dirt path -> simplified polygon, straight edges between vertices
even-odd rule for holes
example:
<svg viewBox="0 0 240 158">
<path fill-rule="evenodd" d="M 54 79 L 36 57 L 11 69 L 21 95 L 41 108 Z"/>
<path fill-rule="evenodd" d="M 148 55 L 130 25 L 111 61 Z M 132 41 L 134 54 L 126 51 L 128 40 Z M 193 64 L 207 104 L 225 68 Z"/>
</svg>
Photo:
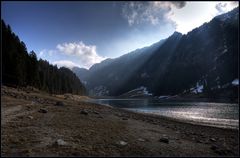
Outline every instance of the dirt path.
<svg viewBox="0 0 240 158">
<path fill-rule="evenodd" d="M 13 106 L 14 105 L 7 105 L 3 103 L 2 107 L 1 116 L 2 117 L 1 120 L 1 124 L 3 125 L 7 123 L 7 122 L 11 122 L 12 120 L 18 118 L 16 117 L 27 116 L 34 112 L 35 111 L 29 111 L 25 109 L 23 108 L 25 108 L 32 105 L 33 104 L 24 104 L 26 103 L 24 100 L 22 104 L 17 104 Z M 11 98 L 8 97 L 7 100 L 7 104 L 11 102 Z"/>
<path fill-rule="evenodd" d="M 239 155 L 238 150 L 238 130 L 232 130 L 201 126 L 178 122 L 150 115 L 137 114 L 132 112 L 127 111 L 84 102 L 76 96 L 66 100 L 63 96 L 57 97 L 39 93 L 27 93 L 13 89 L 5 88 L 4 96 L 2 95 L 2 145 L 2 152 L 3 156 L 235 156 Z M 61 106 L 56 106 L 56 101 L 60 101 L 65 105 Z"/>
</svg>

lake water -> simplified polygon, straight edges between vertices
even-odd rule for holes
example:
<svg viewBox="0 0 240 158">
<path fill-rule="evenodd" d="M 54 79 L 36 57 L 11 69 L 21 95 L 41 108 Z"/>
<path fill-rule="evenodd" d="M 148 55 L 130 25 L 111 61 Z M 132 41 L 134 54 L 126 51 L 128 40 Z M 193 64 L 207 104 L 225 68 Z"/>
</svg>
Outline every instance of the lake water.
<svg viewBox="0 0 240 158">
<path fill-rule="evenodd" d="M 145 99 L 95 99 L 90 102 L 102 104 L 125 109 L 137 112 L 145 113 L 149 113 L 173 118 L 186 121 L 191 123 L 200 124 L 211 126 L 215 126 L 225 128 L 234 128 L 239 129 L 239 108 L 238 104 L 226 103 L 220 103 L 198 102 L 163 102 L 159 100 Z"/>
</svg>

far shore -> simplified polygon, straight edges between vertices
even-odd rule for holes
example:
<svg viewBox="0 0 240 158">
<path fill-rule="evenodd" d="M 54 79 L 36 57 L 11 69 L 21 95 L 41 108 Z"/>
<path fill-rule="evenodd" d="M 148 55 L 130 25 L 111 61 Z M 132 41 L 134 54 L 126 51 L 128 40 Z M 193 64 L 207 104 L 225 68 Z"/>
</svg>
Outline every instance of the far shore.
<svg viewBox="0 0 240 158">
<path fill-rule="evenodd" d="M 148 96 L 142 97 L 128 97 L 110 96 L 92 96 L 89 98 L 96 99 L 156 99 L 163 102 L 207 102 L 224 103 L 239 103 L 239 102 L 238 98 L 233 99 L 225 98 L 214 98 L 200 97 L 196 95 L 194 97 L 194 95 L 192 96 L 179 96 L 162 99 L 159 99 L 159 98 L 155 96 L 155 97 Z"/>
</svg>

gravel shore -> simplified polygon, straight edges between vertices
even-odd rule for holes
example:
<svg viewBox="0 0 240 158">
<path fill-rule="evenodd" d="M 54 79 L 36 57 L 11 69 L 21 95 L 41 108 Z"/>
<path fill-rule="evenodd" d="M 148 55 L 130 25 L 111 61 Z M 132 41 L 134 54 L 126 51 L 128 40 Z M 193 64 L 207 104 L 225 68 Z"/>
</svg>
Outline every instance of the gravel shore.
<svg viewBox="0 0 240 158">
<path fill-rule="evenodd" d="M 51 95 L 37 91 L 18 90 L 14 88 L 2 87 L 1 116 L 2 156 L 239 156 L 239 131 L 235 129 L 226 129 L 190 124 L 148 114 L 142 114 L 86 102 L 87 97 L 82 97 L 69 94 L 67 95 Z"/>
</svg>

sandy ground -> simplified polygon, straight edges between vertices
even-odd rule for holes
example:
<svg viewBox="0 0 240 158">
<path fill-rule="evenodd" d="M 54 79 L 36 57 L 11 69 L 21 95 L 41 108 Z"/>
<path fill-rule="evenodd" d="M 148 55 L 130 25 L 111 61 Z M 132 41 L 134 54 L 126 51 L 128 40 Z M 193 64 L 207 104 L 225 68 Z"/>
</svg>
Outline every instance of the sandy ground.
<svg viewBox="0 0 240 158">
<path fill-rule="evenodd" d="M 119 109 L 85 102 L 88 98 L 69 94 L 65 95 L 49 95 L 45 93 L 32 91 L 25 91 L 7 87 L 2 87 L 1 114 L 1 150 L 2 156 L 239 156 L 239 139 L 238 130 L 217 128 L 190 124 L 171 120 L 162 117 L 151 115 L 140 114 Z M 64 105 L 56 106 L 56 101 L 61 101 Z"/>
</svg>

